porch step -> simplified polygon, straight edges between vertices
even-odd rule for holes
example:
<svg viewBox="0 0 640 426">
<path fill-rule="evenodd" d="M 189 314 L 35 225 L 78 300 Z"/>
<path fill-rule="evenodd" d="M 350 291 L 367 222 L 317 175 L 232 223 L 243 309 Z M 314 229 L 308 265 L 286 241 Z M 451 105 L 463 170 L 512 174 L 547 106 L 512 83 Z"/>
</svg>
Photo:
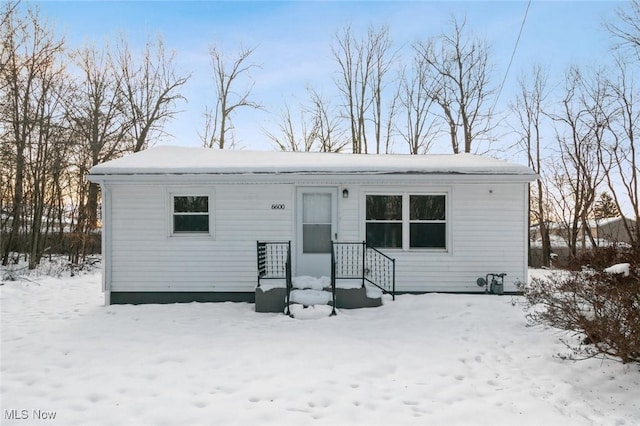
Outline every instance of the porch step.
<svg viewBox="0 0 640 426">
<path fill-rule="evenodd" d="M 332 294 L 330 291 L 309 289 L 297 289 L 290 292 L 290 300 L 288 310 L 290 316 L 297 319 L 316 319 L 330 316 L 335 313 L 332 303 Z"/>
<path fill-rule="evenodd" d="M 290 303 L 294 304 L 298 304 L 306 306 L 325 305 L 329 305 L 332 300 L 332 296 L 331 292 L 321 290 L 303 289 L 297 289 L 291 291 L 290 298 Z"/>
<path fill-rule="evenodd" d="M 292 278 L 292 285 L 294 289 L 299 289 L 324 290 L 331 287 L 331 279 L 328 277 L 296 276 Z"/>
<path fill-rule="evenodd" d="M 309 319 L 317 319 L 331 316 L 333 312 L 333 308 L 329 305 L 317 305 L 305 306 L 298 304 L 293 304 L 289 306 L 289 312 L 291 317 L 298 319 L 308 320 Z"/>
</svg>

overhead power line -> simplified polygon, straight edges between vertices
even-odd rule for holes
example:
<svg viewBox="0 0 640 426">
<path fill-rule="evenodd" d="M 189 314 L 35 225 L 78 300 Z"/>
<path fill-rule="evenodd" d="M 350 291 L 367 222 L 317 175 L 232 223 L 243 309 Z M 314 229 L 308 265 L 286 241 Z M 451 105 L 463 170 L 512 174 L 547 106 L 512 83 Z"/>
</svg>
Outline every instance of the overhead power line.
<svg viewBox="0 0 640 426">
<path fill-rule="evenodd" d="M 503 78 L 493 105 L 490 110 L 490 115 L 493 113 L 505 84 L 519 44 L 527 18 L 530 6 L 531 6 L 531 0 L 529 0 L 522 20 L 519 32 L 512 51 L 510 59 Z"/>
</svg>

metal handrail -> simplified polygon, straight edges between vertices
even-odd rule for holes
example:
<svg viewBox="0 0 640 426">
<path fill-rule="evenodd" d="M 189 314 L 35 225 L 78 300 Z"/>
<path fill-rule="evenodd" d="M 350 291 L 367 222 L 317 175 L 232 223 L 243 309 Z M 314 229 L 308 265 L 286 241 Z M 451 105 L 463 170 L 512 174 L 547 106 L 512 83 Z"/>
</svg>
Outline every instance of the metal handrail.
<svg viewBox="0 0 640 426">
<path fill-rule="evenodd" d="M 257 260 L 258 282 L 259 287 L 261 280 L 270 279 L 286 279 L 287 257 L 290 252 L 290 241 L 277 241 L 272 242 L 262 241 L 257 241 Z"/>
<path fill-rule="evenodd" d="M 285 308 L 285 315 L 291 315 L 290 308 L 290 296 L 292 289 L 292 278 L 291 263 L 291 259 L 290 240 L 288 243 L 287 252 L 286 265 L 285 270 L 286 274 L 286 285 Z"/>
<path fill-rule="evenodd" d="M 336 314 L 336 281 L 335 264 L 335 251 L 333 242 L 332 241 L 331 250 L 331 279 L 332 301 L 332 309 L 331 316 L 337 315 Z"/>
<path fill-rule="evenodd" d="M 258 282 L 257 287 L 261 287 L 261 280 L 278 279 L 284 279 L 286 284 L 286 290 L 285 303 L 286 309 L 285 313 L 289 315 L 289 308 L 290 294 L 292 289 L 291 252 L 291 241 L 279 241 L 273 242 L 261 241 L 257 241 L 257 260 Z"/>
<path fill-rule="evenodd" d="M 373 258 L 366 256 L 367 259 L 372 259 L 369 264 L 368 273 L 369 271 L 368 277 L 365 278 L 368 282 L 382 290 L 382 291 L 392 295 L 392 300 L 395 300 L 395 259 L 390 257 L 373 247 L 369 246 L 365 243 L 366 251 L 370 251 L 387 263 L 381 268 L 372 267 L 372 264 L 379 264 L 375 257 Z M 390 272 L 388 269 L 389 263 L 391 267 Z"/>
<path fill-rule="evenodd" d="M 337 279 L 361 279 L 363 288 L 366 281 L 388 294 L 392 294 L 392 299 L 395 300 L 395 260 L 377 249 L 368 245 L 366 241 L 360 242 L 342 242 L 332 241 L 332 283 Z M 336 253 L 336 247 L 347 247 L 344 249 L 338 249 L 340 256 Z"/>
</svg>

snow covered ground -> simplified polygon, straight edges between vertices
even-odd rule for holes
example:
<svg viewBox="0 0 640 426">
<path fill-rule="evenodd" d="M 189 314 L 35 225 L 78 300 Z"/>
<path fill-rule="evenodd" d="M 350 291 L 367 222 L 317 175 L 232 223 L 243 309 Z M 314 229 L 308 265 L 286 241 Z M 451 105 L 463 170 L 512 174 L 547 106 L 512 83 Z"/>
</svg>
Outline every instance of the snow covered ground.
<svg viewBox="0 0 640 426">
<path fill-rule="evenodd" d="M 71 278 L 35 278 L 31 281 L 6 282 L 0 287 L 1 319 L 1 425 L 448 425 L 636 425 L 640 423 L 640 374 L 637 367 L 604 360 L 564 361 L 554 355 L 567 352 L 554 330 L 527 327 L 522 306 L 511 296 L 441 295 L 401 296 L 379 308 L 340 311 L 337 317 L 300 321 L 283 315 L 253 313 L 253 305 L 240 303 L 121 306 L 103 306 L 98 273 Z"/>
</svg>

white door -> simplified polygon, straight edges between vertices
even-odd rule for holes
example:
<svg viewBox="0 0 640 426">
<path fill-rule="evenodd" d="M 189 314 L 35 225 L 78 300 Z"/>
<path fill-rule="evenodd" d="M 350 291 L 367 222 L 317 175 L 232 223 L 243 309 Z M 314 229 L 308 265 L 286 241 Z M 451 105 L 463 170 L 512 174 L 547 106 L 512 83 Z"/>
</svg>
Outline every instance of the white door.
<svg viewBox="0 0 640 426">
<path fill-rule="evenodd" d="M 330 263 L 331 241 L 337 239 L 337 197 L 338 189 L 334 187 L 299 187 L 297 191 L 297 215 L 295 252 L 296 256 L 296 276 L 306 275 L 318 277 L 325 276 L 330 276 Z"/>
</svg>

